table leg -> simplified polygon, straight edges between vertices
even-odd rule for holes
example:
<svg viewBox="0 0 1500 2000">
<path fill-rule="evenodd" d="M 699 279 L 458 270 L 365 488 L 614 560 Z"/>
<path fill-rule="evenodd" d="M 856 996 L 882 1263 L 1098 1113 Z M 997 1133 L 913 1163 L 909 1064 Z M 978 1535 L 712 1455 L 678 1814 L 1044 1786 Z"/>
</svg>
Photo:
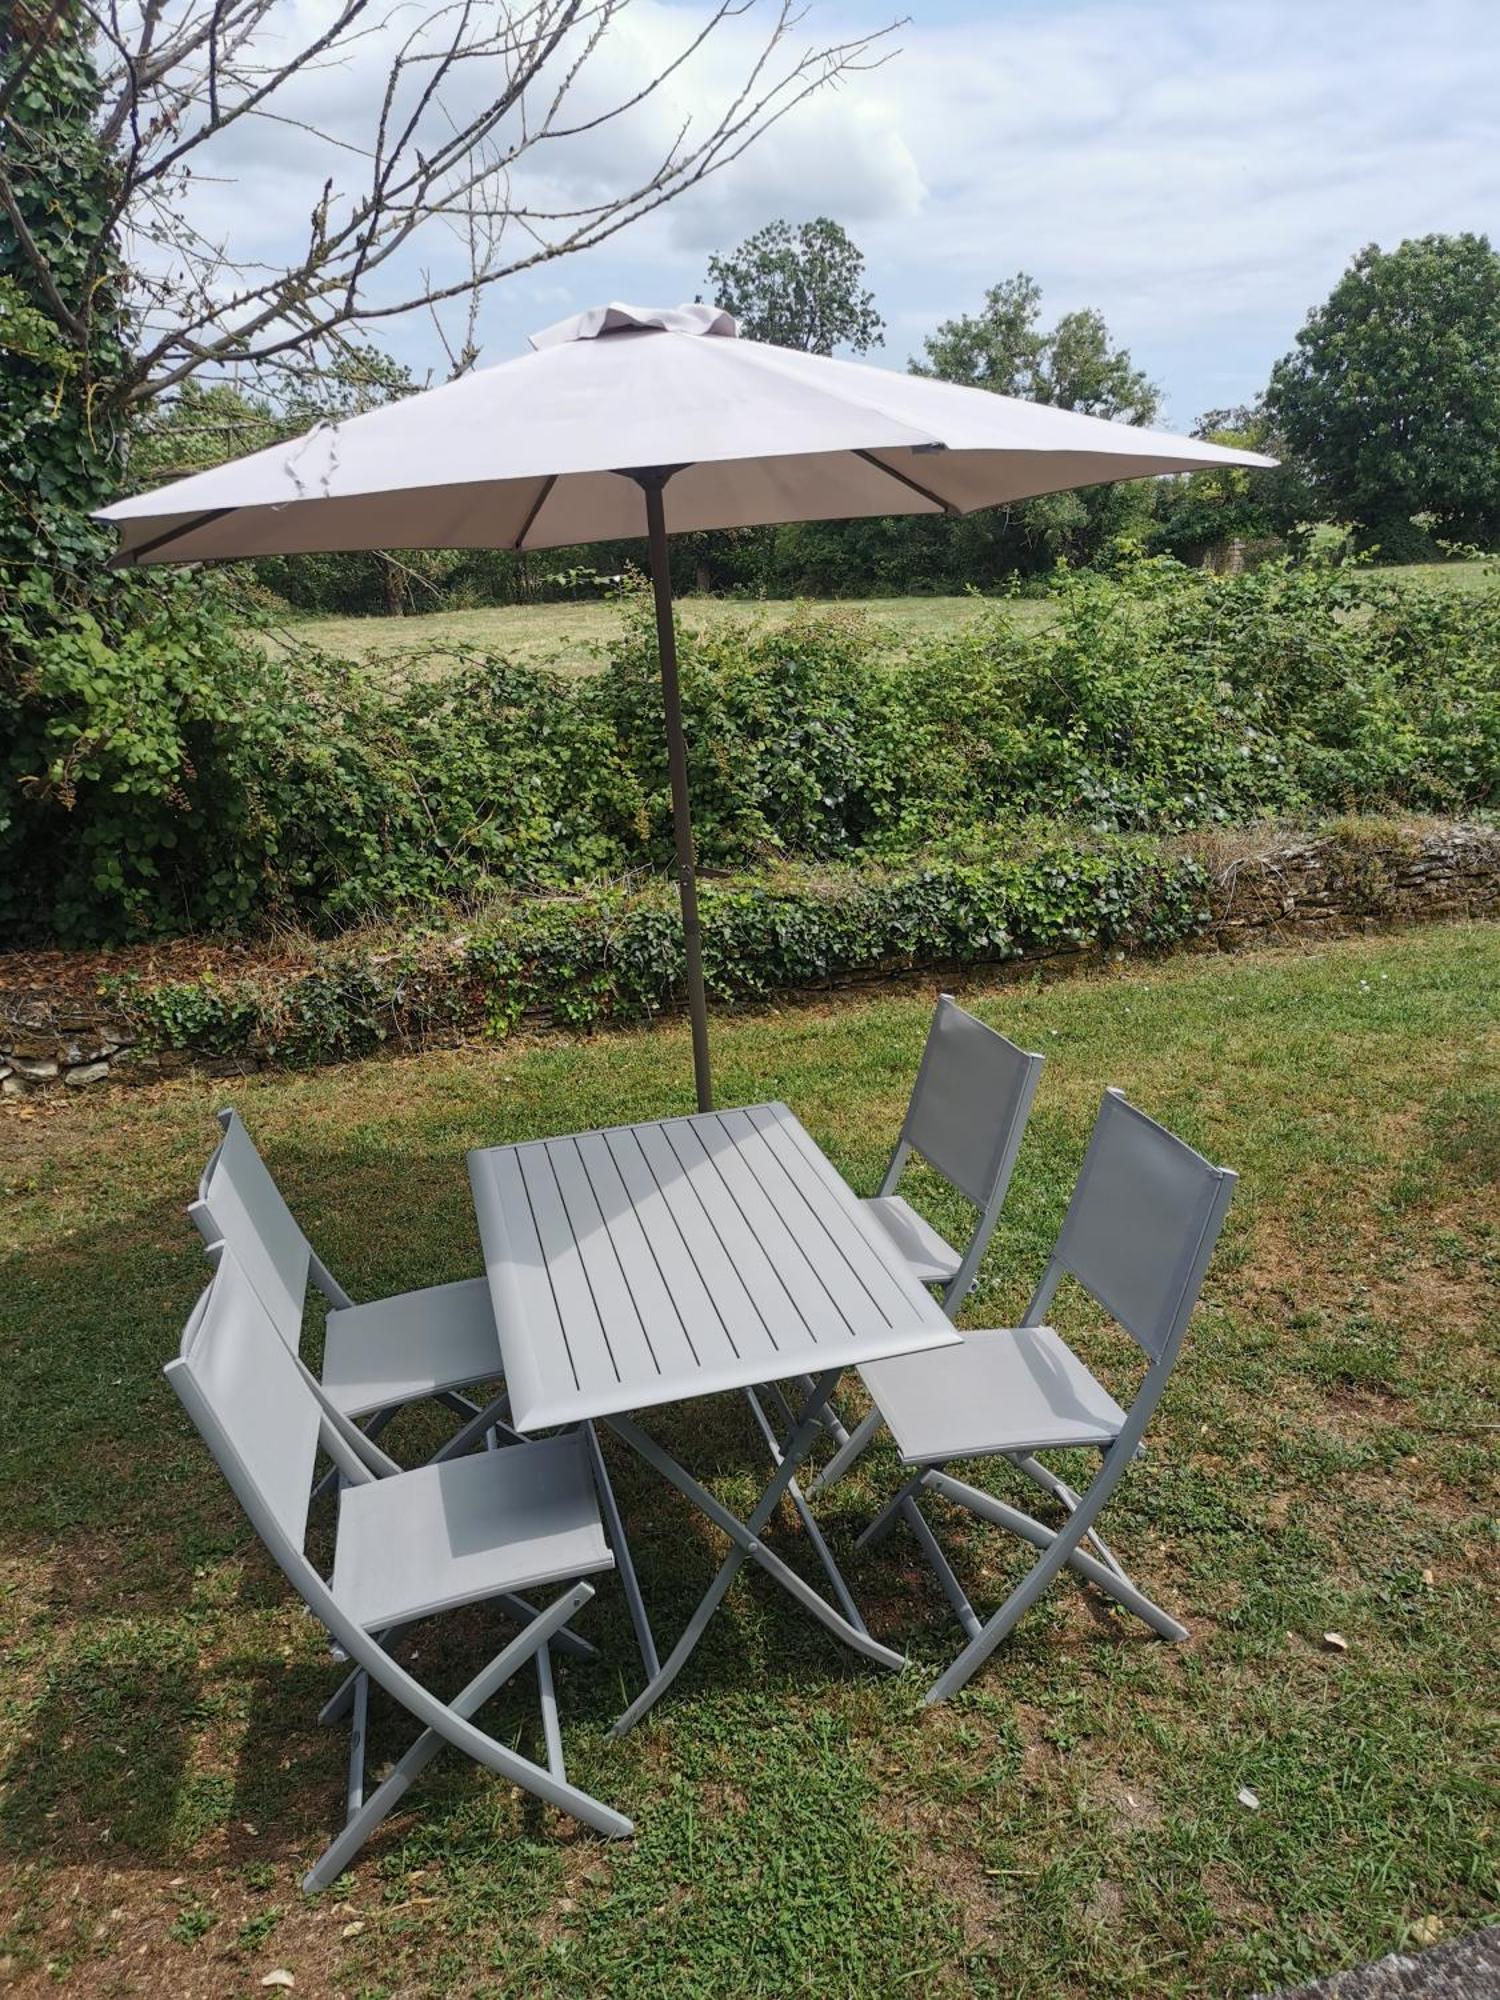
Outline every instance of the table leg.
<svg viewBox="0 0 1500 2000">
<path fill-rule="evenodd" d="M 772 1478 L 747 1520 L 741 1522 L 627 1416 L 605 1418 L 613 1430 L 728 1535 L 733 1545 L 672 1652 L 640 1696 L 624 1712 L 613 1727 L 616 1737 L 627 1733 L 644 1716 L 677 1677 L 745 1560 L 754 1560 L 829 1630 L 864 1657 L 897 1671 L 907 1665 L 904 1656 L 879 1643 L 847 1619 L 758 1539 L 820 1432 L 820 1413 L 836 1388 L 842 1370 L 830 1370 L 818 1378 Z"/>
</svg>

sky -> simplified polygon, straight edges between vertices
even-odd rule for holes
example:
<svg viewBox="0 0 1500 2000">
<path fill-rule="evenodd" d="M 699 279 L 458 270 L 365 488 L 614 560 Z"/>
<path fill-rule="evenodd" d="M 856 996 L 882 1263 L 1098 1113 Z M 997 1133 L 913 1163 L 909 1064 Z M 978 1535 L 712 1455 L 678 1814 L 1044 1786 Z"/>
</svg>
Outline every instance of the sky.
<svg viewBox="0 0 1500 2000">
<path fill-rule="evenodd" d="M 673 305 L 705 291 L 707 260 L 771 219 L 829 215 L 844 225 L 867 257 L 869 282 L 889 328 L 877 364 L 902 368 L 941 319 L 978 308 L 986 286 L 1023 268 L 1042 284 L 1045 316 L 1093 305 L 1164 393 L 1164 420 L 1185 429 L 1202 410 L 1250 399 L 1359 247 L 1437 231 L 1500 231 L 1500 0 L 952 0 L 904 0 L 911 14 L 885 64 L 809 101 L 727 170 L 607 245 L 509 280 L 489 292 L 478 324 L 485 362 L 516 354 L 534 328 L 608 298 Z M 741 74 L 764 11 L 719 29 L 699 59 L 636 119 L 558 149 L 547 184 L 573 194 L 629 172 L 679 119 L 701 118 Z M 273 258 L 305 232 L 311 167 L 286 127 L 241 125 L 204 219 Z M 697 0 L 632 0 L 588 89 L 603 94 L 650 69 L 707 11 Z M 900 10 L 876 0 L 820 0 L 800 36 L 827 41 L 881 26 Z M 368 106 L 378 41 L 347 71 L 318 79 L 320 110 L 355 121 Z M 441 346 L 428 320 L 384 321 L 377 337 L 422 375 L 443 373 Z M 298 15 L 316 16 L 321 0 L 288 0 Z"/>
</svg>

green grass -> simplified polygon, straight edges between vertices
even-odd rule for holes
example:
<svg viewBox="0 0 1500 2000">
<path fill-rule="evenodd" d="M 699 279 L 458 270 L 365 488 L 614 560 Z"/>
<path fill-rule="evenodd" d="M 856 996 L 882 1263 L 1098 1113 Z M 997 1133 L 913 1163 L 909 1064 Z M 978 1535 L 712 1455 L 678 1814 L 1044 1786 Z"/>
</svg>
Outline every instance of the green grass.
<svg viewBox="0 0 1500 2000">
<path fill-rule="evenodd" d="M 969 1320 L 999 1324 L 1019 1313 L 1059 1219 L 1101 1087 L 1115 1081 L 1243 1180 L 1147 1458 L 1115 1497 L 1110 1539 L 1141 1579 L 1192 1627 L 1184 1647 L 1162 1647 L 1065 1580 L 957 1702 L 926 1711 L 919 1696 L 958 1640 L 908 1540 L 851 1558 L 852 1539 L 897 1472 L 884 1445 L 827 1498 L 824 1520 L 875 1629 L 909 1646 L 912 1671 L 890 1678 L 852 1663 L 775 1588 L 743 1576 L 671 1697 L 622 1745 L 606 1729 L 636 1683 L 619 1589 L 606 1581 L 586 1616 L 607 1662 L 560 1672 L 570 1767 L 637 1820 L 635 1841 L 607 1847 L 448 1756 L 334 1891 L 308 1905 L 296 1881 L 340 1814 L 345 1744 L 313 1723 L 339 1672 L 248 1533 L 158 1374 L 206 1271 L 183 1213 L 227 1094 L 239 1104 L 314 1237 L 359 1296 L 468 1274 L 478 1262 L 462 1157 L 465 1146 L 687 1108 L 689 1057 L 682 1029 L 449 1052 L 227 1086 L 186 1082 L 17 1110 L 0 1119 L 6 1249 L 0 1307 L 0 1983 L 21 1991 L 250 1993 L 278 1966 L 307 1994 L 1062 1996 L 1244 1994 L 1476 1925 L 1495 1911 L 1493 1799 L 1500 1123 L 1500 927 L 1459 926 L 1296 953 L 1181 959 L 1063 983 L 970 988 L 970 1005 L 1049 1058 L 1010 1199 Z M 911 990 L 716 1022 L 723 1101 L 784 1096 L 861 1190 L 874 1186 L 915 1066 L 932 996 Z M 612 1454 L 658 1632 L 674 1633 L 718 1562 L 719 1538 L 630 1459 Z M 744 1409 L 729 1399 L 662 1414 L 660 1434 L 739 1504 L 766 1476 Z M 494 1622 L 480 1611 L 419 1634 L 419 1670 L 447 1690 L 495 1650 Z M 1023 1559 L 991 1532 L 953 1516 L 939 1525 L 977 1602 L 995 1604 Z M 1084 1300 L 1059 1296 L 1057 1323 L 1107 1375 L 1124 1359 Z M 540 1728 L 524 1682 L 486 1713 L 495 1732 L 536 1751 Z M 373 1719 L 377 1763 L 405 1739 L 385 1707 Z M 441 1424 L 405 1418 L 394 1448 L 415 1454 Z M 790 1514 L 770 1532 L 799 1568 L 808 1553 Z"/>
<path fill-rule="evenodd" d="M 399 618 L 317 618 L 290 623 L 274 637 L 277 644 L 306 639 L 345 657 L 370 658 L 397 652 L 449 649 L 493 650 L 520 662 L 589 671 L 618 628 L 619 610 L 614 600 L 601 600 L 428 613 Z M 1045 600 L 991 600 L 965 596 L 846 600 L 820 607 L 867 614 L 883 639 L 896 648 L 973 621 L 988 607 L 1002 602 L 1008 615 L 1034 624 L 1051 615 Z M 686 622 L 710 624 L 789 619 L 801 608 L 790 601 L 757 602 L 688 597 L 680 601 L 679 616 Z"/>
<path fill-rule="evenodd" d="M 520 662 L 589 671 L 617 628 L 618 610 L 611 600 L 434 612 L 399 618 L 367 617 L 302 619 L 281 627 L 271 643 L 284 644 L 306 639 L 345 657 L 372 658 L 388 653 L 452 649 L 494 650 Z M 1044 623 L 1052 614 L 1047 599 L 999 599 L 967 595 L 839 600 L 823 608 L 863 612 L 895 650 L 971 622 L 991 608 L 1030 626 Z M 1500 564 L 1429 564 L 1371 567 L 1366 574 L 1451 589 L 1493 589 L 1500 578 Z M 679 604 L 682 619 L 708 624 L 765 618 L 784 621 L 800 608 L 792 603 L 689 597 Z"/>
</svg>

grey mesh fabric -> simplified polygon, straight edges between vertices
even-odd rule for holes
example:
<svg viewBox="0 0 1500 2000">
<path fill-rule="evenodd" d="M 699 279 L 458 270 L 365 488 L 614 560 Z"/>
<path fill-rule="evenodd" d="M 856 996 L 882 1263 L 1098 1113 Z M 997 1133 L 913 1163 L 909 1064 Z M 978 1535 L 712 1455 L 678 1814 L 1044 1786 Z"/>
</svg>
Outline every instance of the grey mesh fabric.
<svg viewBox="0 0 1500 2000">
<path fill-rule="evenodd" d="M 1057 1263 L 1085 1286 L 1153 1359 L 1161 1353 L 1176 1329 L 1201 1237 L 1215 1200 L 1220 1178 L 1218 1170 L 1111 1089 L 1103 1099 L 1085 1161 L 1053 1254 Z"/>
<path fill-rule="evenodd" d="M 1011 1109 L 1036 1059 L 943 995 L 936 1008 L 902 1133 L 903 1139 L 977 1208 L 985 1208 L 1009 1140 Z"/>
<path fill-rule="evenodd" d="M 299 1365 L 246 1272 L 232 1255 L 220 1254 L 216 1273 L 187 1328 L 180 1354 L 250 1482 L 263 1497 L 288 1541 L 302 1547 L 321 1426 L 320 1406 Z"/>
<path fill-rule="evenodd" d="M 1044 1062 L 1041 1055 L 1023 1050 L 967 1012 L 947 994 L 939 996 L 898 1142 L 877 1196 L 866 1203 L 866 1211 L 903 1254 L 913 1275 L 923 1282 L 943 1284 L 945 1310 L 953 1318 L 973 1287 L 1007 1192 Z M 962 1252 L 951 1245 L 896 1191 L 913 1150 L 979 1210 L 973 1232 Z"/>
<path fill-rule="evenodd" d="M 224 1134 L 200 1181 L 199 1198 L 190 1211 L 206 1242 L 226 1240 L 256 1287 L 286 1344 L 295 1352 L 299 1346 L 312 1250 L 236 1112 L 228 1109 L 219 1115 Z"/>
</svg>

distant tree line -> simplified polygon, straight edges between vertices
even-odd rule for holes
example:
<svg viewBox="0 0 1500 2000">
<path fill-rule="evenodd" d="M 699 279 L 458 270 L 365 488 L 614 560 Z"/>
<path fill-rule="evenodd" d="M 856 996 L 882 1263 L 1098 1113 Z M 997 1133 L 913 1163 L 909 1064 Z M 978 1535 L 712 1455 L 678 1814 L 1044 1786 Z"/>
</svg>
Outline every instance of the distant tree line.
<svg viewBox="0 0 1500 2000">
<path fill-rule="evenodd" d="M 1252 404 L 1205 412 L 1194 434 L 1267 452 L 1282 461 L 1278 471 L 1211 470 L 1186 478 L 1058 494 L 959 520 L 913 516 L 702 533 L 676 538 L 674 560 L 682 590 L 828 596 L 991 590 L 1067 563 L 1089 567 L 1140 547 L 1194 563 L 1282 551 L 1317 524 L 1335 522 L 1387 560 L 1433 558 L 1448 544 L 1492 546 L 1500 534 L 1500 259 L 1485 238 L 1462 234 L 1362 250 Z M 990 286 L 978 311 L 940 323 L 909 364 L 913 372 L 1133 424 L 1157 422 L 1162 394 L 1093 309 L 1072 310 L 1047 324 L 1040 284 L 1024 271 Z M 569 596 L 642 560 L 636 542 L 561 551 L 417 551 L 270 560 L 255 565 L 259 584 L 297 610 L 375 614 Z M 796 225 L 776 220 L 707 265 L 704 292 L 736 315 L 746 336 L 818 354 L 867 354 L 885 335 L 860 251 L 837 221 L 822 217 Z M 362 345 L 347 342 L 337 359 L 277 398 L 191 382 L 146 418 L 132 455 L 132 479 L 172 477 L 299 431 L 317 417 L 348 415 L 419 387 L 407 372 Z"/>
</svg>

